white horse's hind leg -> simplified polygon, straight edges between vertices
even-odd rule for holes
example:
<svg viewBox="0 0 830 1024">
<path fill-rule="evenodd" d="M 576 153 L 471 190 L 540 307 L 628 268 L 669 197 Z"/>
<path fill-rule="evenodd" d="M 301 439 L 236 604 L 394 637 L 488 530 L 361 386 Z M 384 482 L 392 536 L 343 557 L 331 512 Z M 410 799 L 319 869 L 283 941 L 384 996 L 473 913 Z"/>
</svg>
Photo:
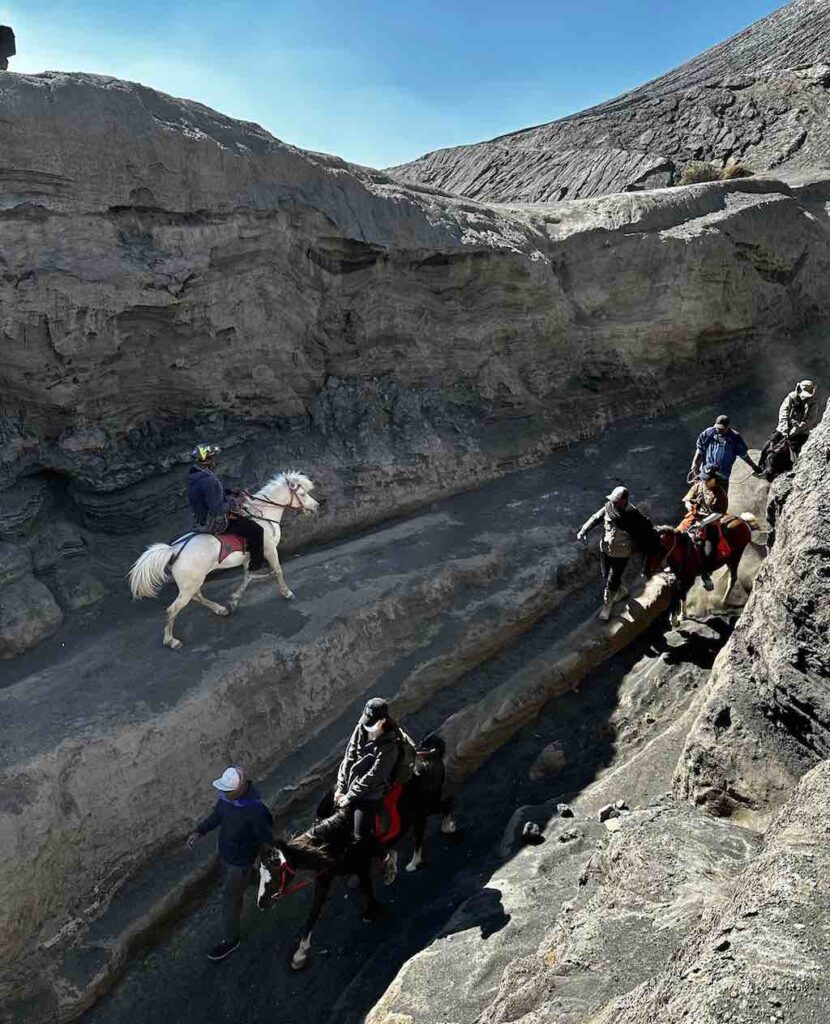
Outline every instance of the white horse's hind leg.
<svg viewBox="0 0 830 1024">
<path fill-rule="evenodd" d="M 208 608 L 210 611 L 219 616 L 225 616 L 229 615 L 229 610 L 224 606 L 209 600 L 202 594 L 201 589 L 193 595 L 192 600 Z"/>
<path fill-rule="evenodd" d="M 241 584 L 232 594 L 228 603 L 229 611 L 236 611 L 244 594 L 248 587 L 250 582 L 250 575 L 248 570 L 249 558 L 247 558 L 243 564 L 243 576 Z"/>
<path fill-rule="evenodd" d="M 176 617 L 193 598 L 198 589 L 197 585 L 191 584 L 185 588 L 180 590 L 179 594 L 167 609 L 167 619 L 163 636 L 163 644 L 173 649 L 180 649 L 184 644 L 173 636 L 173 627 Z"/>
</svg>

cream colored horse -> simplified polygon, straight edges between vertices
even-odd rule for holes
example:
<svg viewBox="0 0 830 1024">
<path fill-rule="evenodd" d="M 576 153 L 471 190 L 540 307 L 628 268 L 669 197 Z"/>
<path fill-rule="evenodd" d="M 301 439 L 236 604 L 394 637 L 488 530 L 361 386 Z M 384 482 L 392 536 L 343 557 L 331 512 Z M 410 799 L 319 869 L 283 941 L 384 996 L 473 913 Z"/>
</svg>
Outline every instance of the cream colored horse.
<svg viewBox="0 0 830 1024">
<path fill-rule="evenodd" d="M 208 534 L 188 534 L 170 544 L 152 544 L 138 559 L 129 573 L 130 586 L 134 599 L 156 597 L 164 583 L 171 577 L 179 588 L 178 596 L 168 608 L 162 643 L 175 650 L 183 645 L 173 634 L 173 625 L 178 614 L 193 600 L 205 606 L 216 615 L 225 616 L 236 609 L 250 582 L 248 570 L 249 552 L 234 552 L 219 563 L 221 545 L 217 538 Z M 309 513 L 318 510 L 318 503 L 309 493 L 313 488 L 312 482 L 301 473 L 290 471 L 280 474 L 254 494 L 244 496 L 242 510 L 263 525 L 265 558 L 271 568 L 283 597 L 290 600 L 294 595 L 286 585 L 278 555 L 283 511 L 290 509 Z M 208 600 L 200 590 L 209 572 L 243 566 L 243 576 L 240 586 L 233 592 L 227 607 Z"/>
</svg>

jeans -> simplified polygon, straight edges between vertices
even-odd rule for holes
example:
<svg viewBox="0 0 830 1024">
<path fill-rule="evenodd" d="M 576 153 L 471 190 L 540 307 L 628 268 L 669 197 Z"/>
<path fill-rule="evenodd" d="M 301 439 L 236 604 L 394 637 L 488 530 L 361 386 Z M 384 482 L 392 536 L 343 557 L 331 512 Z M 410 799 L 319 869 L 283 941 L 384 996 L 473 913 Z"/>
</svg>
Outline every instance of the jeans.
<svg viewBox="0 0 830 1024">
<path fill-rule="evenodd" d="M 613 594 L 619 590 L 622 581 L 622 577 L 628 563 L 630 557 L 613 557 L 601 551 L 601 569 L 605 584 L 606 591 Z"/>
<path fill-rule="evenodd" d="M 231 941 L 239 937 L 241 916 L 243 905 L 244 893 L 252 872 L 252 864 L 246 867 L 224 864 L 225 878 L 222 896 L 223 924 L 225 941 Z"/>
<path fill-rule="evenodd" d="M 382 806 L 382 801 L 372 800 L 361 800 L 353 803 L 353 833 L 355 841 L 368 840 L 374 836 L 375 819 Z"/>
</svg>

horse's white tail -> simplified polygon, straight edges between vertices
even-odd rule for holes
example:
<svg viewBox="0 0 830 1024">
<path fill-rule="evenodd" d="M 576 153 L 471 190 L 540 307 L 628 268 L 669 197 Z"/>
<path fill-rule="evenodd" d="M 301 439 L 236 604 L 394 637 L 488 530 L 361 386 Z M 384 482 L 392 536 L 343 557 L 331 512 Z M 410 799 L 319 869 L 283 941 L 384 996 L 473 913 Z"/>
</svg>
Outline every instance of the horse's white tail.
<svg viewBox="0 0 830 1024">
<path fill-rule="evenodd" d="M 744 512 L 739 515 L 739 518 L 746 522 L 752 530 L 761 530 L 761 525 L 756 516 L 750 512 Z"/>
<path fill-rule="evenodd" d="M 148 547 L 135 563 L 129 573 L 130 588 L 134 599 L 156 597 L 168 578 L 167 571 L 168 564 L 176 549 L 170 545 L 162 543 L 157 543 Z"/>
</svg>

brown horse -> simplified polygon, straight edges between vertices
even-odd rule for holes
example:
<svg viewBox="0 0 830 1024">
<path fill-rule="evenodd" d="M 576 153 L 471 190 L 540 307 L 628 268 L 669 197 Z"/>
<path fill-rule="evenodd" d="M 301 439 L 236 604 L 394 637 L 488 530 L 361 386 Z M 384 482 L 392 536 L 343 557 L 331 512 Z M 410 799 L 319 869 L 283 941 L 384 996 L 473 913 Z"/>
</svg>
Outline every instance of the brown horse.
<svg viewBox="0 0 830 1024">
<path fill-rule="evenodd" d="M 682 527 L 661 526 L 657 528 L 660 547 L 646 558 L 644 569 L 645 575 L 652 575 L 659 571 L 671 572 L 675 576 L 680 608 L 673 616 L 675 621 L 684 616 L 686 596 L 701 572 L 703 557 L 703 547 Z M 738 567 L 744 551 L 751 541 L 752 530 L 758 528 L 757 519 L 750 513 L 743 513 L 739 516 L 725 515 L 718 521 L 719 537 L 711 570 L 715 570 L 725 565 L 729 567 L 730 581 L 723 603 L 728 604 L 737 581 Z"/>
<path fill-rule="evenodd" d="M 309 884 L 313 885 L 313 896 L 303 936 L 291 959 L 291 968 L 298 971 L 307 965 L 313 930 L 331 887 L 337 877 L 357 877 L 365 899 L 363 919 L 368 922 L 376 919 L 383 908 L 375 896 L 372 878 L 372 860 L 384 857 L 384 879 L 387 885 L 395 880 L 398 859 L 396 846 L 414 829 L 416 851 L 406 869 L 413 872 L 423 865 L 426 822 L 429 815 L 442 815 L 441 833 L 461 838 L 461 834 L 452 816 L 452 798 L 443 794 L 445 771 L 443 760 L 446 745 L 440 736 L 432 734 L 421 743 L 413 777 L 403 787 L 397 806 L 399 819 L 394 834 L 379 835 L 374 842 L 357 844 L 353 843 L 351 813 L 338 809 L 331 814 L 334 804 L 330 794 L 317 811 L 324 818 L 305 833 L 290 840 L 280 839 L 260 850 L 260 879 L 257 902 L 260 910 L 266 910 L 283 896 Z M 307 881 L 294 881 L 294 875 L 311 875 Z"/>
</svg>

